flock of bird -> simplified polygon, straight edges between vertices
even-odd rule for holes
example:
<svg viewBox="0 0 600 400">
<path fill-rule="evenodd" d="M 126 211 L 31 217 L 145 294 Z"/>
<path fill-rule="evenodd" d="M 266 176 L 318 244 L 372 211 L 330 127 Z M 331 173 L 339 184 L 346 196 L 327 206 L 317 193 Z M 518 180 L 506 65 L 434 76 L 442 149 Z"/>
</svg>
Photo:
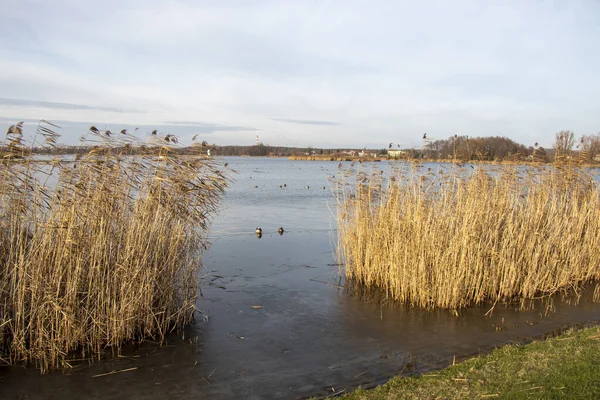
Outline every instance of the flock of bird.
<svg viewBox="0 0 600 400">
<path fill-rule="evenodd" d="M 262 228 L 258 227 L 255 230 L 256 235 L 259 240 L 262 236 L 263 232 Z M 277 231 L 279 235 L 283 235 L 285 231 L 283 227 L 279 227 Z M 285 183 L 283 184 L 278 186 L 280 189 L 287 188 L 287 184 Z M 253 188 L 256 189 L 260 186 L 257 185 L 253 185 Z M 310 185 L 306 185 L 308 186 L 305 186 L 305 189 L 310 189 Z M 326 186 L 323 186 L 322 189 L 326 189 Z"/>
</svg>

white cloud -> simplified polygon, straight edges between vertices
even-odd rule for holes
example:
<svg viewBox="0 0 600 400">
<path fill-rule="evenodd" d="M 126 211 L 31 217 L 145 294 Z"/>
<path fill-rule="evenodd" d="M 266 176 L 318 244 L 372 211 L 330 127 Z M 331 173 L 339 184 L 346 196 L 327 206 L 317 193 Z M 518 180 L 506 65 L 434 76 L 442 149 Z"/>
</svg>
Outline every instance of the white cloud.
<svg viewBox="0 0 600 400">
<path fill-rule="evenodd" d="M 537 141 L 549 146 L 554 132 L 568 127 L 581 135 L 600 130 L 597 118 L 599 81 L 595 70 L 600 60 L 597 38 L 600 34 L 600 4 L 592 1 L 551 2 L 506 0 L 488 1 L 375 1 L 282 2 L 278 1 L 125 1 L 85 2 L 8 0 L 4 10 L 13 17 L 0 30 L 0 93 L 6 98 L 87 105 L 93 109 L 67 109 L 0 104 L 3 117 L 35 118 L 141 124 L 197 120 L 210 124 L 258 129 L 265 142 L 286 138 L 301 145 L 373 146 L 417 140 L 425 131 L 438 138 L 457 133 L 505 135 L 524 143 Z M 218 131 L 217 143 L 247 143 L 257 132 Z M 333 121 L 340 125 L 282 124 L 280 120 Z M 144 113 L 114 113 L 105 108 L 144 110 Z"/>
</svg>

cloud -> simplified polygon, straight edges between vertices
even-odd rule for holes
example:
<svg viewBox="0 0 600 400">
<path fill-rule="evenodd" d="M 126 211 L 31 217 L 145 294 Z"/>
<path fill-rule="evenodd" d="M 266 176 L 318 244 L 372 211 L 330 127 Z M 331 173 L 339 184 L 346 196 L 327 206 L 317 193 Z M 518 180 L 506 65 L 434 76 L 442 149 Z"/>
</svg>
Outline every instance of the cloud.
<svg viewBox="0 0 600 400">
<path fill-rule="evenodd" d="M 235 144 L 242 140 L 249 142 L 254 140 L 254 134 L 247 136 L 242 132 L 257 131 L 256 128 L 249 127 L 231 126 L 207 123 L 195 122 L 193 125 L 177 123 L 173 121 L 154 124 L 143 124 L 135 125 L 131 124 L 105 123 L 103 121 L 91 120 L 88 122 L 64 120 L 51 120 L 51 122 L 59 127 L 56 130 L 61 136 L 60 144 L 78 144 L 81 136 L 86 134 L 91 126 L 104 130 L 109 130 L 113 132 L 118 132 L 126 128 L 129 134 L 141 138 L 149 135 L 154 130 L 158 131 L 159 135 L 174 134 L 180 137 L 182 144 L 190 141 L 193 136 L 199 134 L 203 140 L 209 138 L 213 142 L 217 137 L 222 141 L 218 144 Z M 28 118 L 14 118 L 0 117 L 0 126 L 7 127 L 21 121 L 25 121 L 24 130 L 26 137 L 32 137 L 34 133 L 39 120 Z M 233 140 L 227 136 L 221 136 L 229 132 L 235 133 L 239 132 L 242 136 L 235 136 Z"/>
<path fill-rule="evenodd" d="M 0 105 L 15 106 L 38 108 L 60 109 L 69 110 L 89 110 L 104 111 L 120 113 L 143 113 L 144 111 L 132 109 L 127 109 L 111 107 L 97 106 L 67 103 L 60 102 L 44 101 L 9 98 L 0 98 Z"/>
<path fill-rule="evenodd" d="M 7 97 L 0 101 L 0 113 L 6 117 L 124 124 L 150 126 L 165 125 L 172 129 L 218 132 L 215 141 L 244 144 L 255 140 L 253 130 L 259 130 L 261 139 L 275 141 L 281 134 L 300 145 L 362 146 L 409 141 L 427 131 L 433 137 L 446 137 L 456 133 L 501 134 L 521 142 L 551 143 L 554 132 L 567 127 L 579 134 L 597 131 L 600 83 L 597 77 L 600 3 L 586 0 L 561 2 L 507 0 L 435 2 L 381 0 L 375 8 L 367 2 L 299 2 L 226 0 L 221 2 L 206 1 L 108 0 L 101 3 L 73 3 L 69 1 L 12 0 L 2 5 L 10 20 L 0 26 L 0 93 Z M 27 99 L 18 103 L 8 97 Z M 64 140 L 78 140 L 65 134 Z"/>
<path fill-rule="evenodd" d="M 218 131 L 256 131 L 260 129 L 250 127 L 229 125 L 224 125 L 218 124 L 208 123 L 197 121 L 163 121 L 164 124 L 175 126 L 185 126 L 193 128 L 198 128 L 203 130 Z"/>
<path fill-rule="evenodd" d="M 273 121 L 289 123 L 305 125 L 314 125 L 331 126 L 335 126 L 340 125 L 339 123 L 330 121 L 314 120 L 295 119 L 283 118 L 271 118 Z"/>
</svg>

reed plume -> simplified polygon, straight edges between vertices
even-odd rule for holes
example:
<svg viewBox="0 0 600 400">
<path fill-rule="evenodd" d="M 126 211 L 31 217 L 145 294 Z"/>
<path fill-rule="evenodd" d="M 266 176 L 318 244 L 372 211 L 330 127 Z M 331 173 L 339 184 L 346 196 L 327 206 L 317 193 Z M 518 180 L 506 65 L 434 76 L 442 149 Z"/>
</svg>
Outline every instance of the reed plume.
<svg viewBox="0 0 600 400">
<path fill-rule="evenodd" d="M 123 343 L 149 338 L 163 339 L 168 333 L 190 322 L 193 317 L 198 289 L 201 250 L 207 246 L 206 237 L 209 221 L 229 180 L 227 173 L 219 162 L 196 155 L 181 155 L 176 151 L 177 137 L 171 135 L 145 142 L 124 130 L 117 134 L 91 127 L 74 159 L 33 156 L 34 149 L 55 146 L 58 127 L 41 120 L 31 146 L 26 146 L 22 137 L 23 124 L 19 123 L 9 129 L 0 164 L 0 340 L 4 361 L 10 363 L 33 363 L 43 371 L 69 365 L 68 360 L 76 354 L 83 358 L 98 357 L 108 345 L 117 351 Z"/>
<path fill-rule="evenodd" d="M 392 172 L 389 178 L 383 179 L 381 174 L 359 173 L 338 181 L 338 257 L 348 283 L 381 291 L 386 298 L 418 307 L 455 309 L 490 301 L 523 301 L 569 289 L 600 277 L 600 191 L 589 170 L 570 166 L 534 167 L 507 166 L 496 170 L 481 167 L 443 172 L 424 171 L 422 167 L 409 166 Z"/>
</svg>

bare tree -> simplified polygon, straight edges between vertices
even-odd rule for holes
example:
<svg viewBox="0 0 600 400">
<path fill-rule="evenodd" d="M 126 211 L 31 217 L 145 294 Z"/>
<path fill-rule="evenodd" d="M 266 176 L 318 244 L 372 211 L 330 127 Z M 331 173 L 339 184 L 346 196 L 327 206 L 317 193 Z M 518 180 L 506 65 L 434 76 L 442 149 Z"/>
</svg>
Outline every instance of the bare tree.
<svg viewBox="0 0 600 400">
<path fill-rule="evenodd" d="M 532 160 L 535 162 L 547 162 L 547 156 L 546 152 L 543 147 L 539 146 L 537 142 L 536 141 L 532 154 Z"/>
<path fill-rule="evenodd" d="M 581 150 L 581 157 L 582 161 L 588 162 L 594 160 L 600 153 L 600 133 L 593 135 L 583 135 L 580 140 L 580 142 L 577 147 Z"/>
<path fill-rule="evenodd" d="M 559 160 L 568 157 L 570 154 L 574 145 L 575 140 L 575 136 L 573 132 L 569 130 L 562 130 L 556 134 L 556 139 L 554 144 L 555 152 L 555 160 Z"/>
</svg>

